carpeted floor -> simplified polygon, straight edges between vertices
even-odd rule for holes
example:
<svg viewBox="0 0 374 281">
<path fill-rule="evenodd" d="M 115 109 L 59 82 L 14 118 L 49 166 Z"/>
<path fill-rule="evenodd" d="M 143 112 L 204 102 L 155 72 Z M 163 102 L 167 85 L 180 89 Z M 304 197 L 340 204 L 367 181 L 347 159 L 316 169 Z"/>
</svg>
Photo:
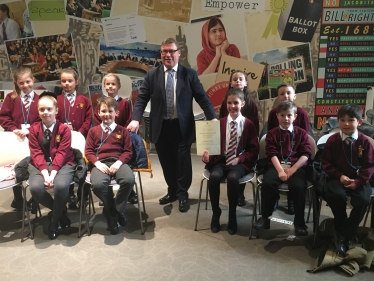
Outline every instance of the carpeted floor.
<svg viewBox="0 0 374 281">
<path fill-rule="evenodd" d="M 178 202 L 164 206 L 158 205 L 158 199 L 166 194 L 166 187 L 157 157 L 154 153 L 151 157 L 154 173 L 154 177 L 150 179 L 149 174 L 143 174 L 142 178 L 145 198 L 147 222 L 145 234 L 141 235 L 137 206 L 128 205 L 129 224 L 114 236 L 108 233 L 102 211 L 102 207 L 98 207 L 98 199 L 94 197 L 97 212 L 93 220 L 92 235 L 78 238 L 79 211 L 69 211 L 68 215 L 72 221 L 72 226 L 52 242 L 45 235 L 48 224 L 46 216 L 49 210 L 42 208 L 43 217 L 34 221 L 36 227 L 34 240 L 29 239 L 21 244 L 21 214 L 10 210 L 10 204 L 13 196 L 11 188 L 1 192 L 0 203 L 0 280 L 121 280 L 296 280 L 342 280 L 348 277 L 338 269 L 329 269 L 312 275 L 305 270 L 312 268 L 314 262 L 322 248 L 312 250 L 312 223 L 308 223 L 310 236 L 287 241 L 288 235 L 293 235 L 293 226 L 272 222 L 270 230 L 260 233 L 260 238 L 248 239 L 253 205 L 252 190 L 248 184 L 245 192 L 247 203 L 245 207 L 237 209 L 238 223 L 238 234 L 232 236 L 227 233 L 227 199 L 225 185 L 221 189 L 221 201 L 223 212 L 221 217 L 222 231 L 216 234 L 211 233 L 209 226 L 212 214 L 208 203 L 208 210 L 202 209 L 199 218 L 198 231 L 194 231 L 198 194 L 203 166 L 199 156 L 193 155 L 193 163 L 194 177 L 190 192 L 191 209 L 186 213 L 179 213 Z M 285 214 L 286 196 L 281 196 L 280 204 L 273 217 L 292 221 L 293 217 Z M 373 280 L 373 270 L 360 272 L 349 280 Z M 323 206 L 321 220 L 332 215 L 329 207 Z M 15 232 L 9 237 L 3 237 L 10 232 Z"/>
</svg>

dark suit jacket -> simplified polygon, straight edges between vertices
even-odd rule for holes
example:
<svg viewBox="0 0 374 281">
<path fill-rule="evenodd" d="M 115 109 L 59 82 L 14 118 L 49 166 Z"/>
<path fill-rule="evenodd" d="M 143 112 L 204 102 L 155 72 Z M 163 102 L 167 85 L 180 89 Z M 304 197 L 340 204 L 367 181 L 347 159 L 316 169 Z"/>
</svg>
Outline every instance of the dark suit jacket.
<svg viewBox="0 0 374 281">
<path fill-rule="evenodd" d="M 236 153 L 236 157 L 240 157 L 240 163 L 246 168 L 247 172 L 251 170 L 255 165 L 258 158 L 259 150 L 259 143 L 257 135 L 257 130 L 255 126 L 252 121 L 247 118 L 246 117 L 242 131 L 242 135 L 237 147 Z M 217 163 L 223 158 L 225 158 L 226 140 L 227 116 L 220 119 L 220 126 L 221 148 L 221 155 L 211 156 L 209 157 L 209 161 L 205 168 L 210 170 Z"/>
<path fill-rule="evenodd" d="M 217 118 L 212 105 L 198 78 L 196 71 L 193 69 L 184 67 L 179 63 L 177 73 L 176 104 L 181 132 L 184 140 L 187 144 L 192 144 L 195 140 L 195 125 L 194 116 L 192 108 L 193 97 L 203 110 L 206 117 L 209 120 Z M 133 111 L 133 120 L 140 121 L 145 108 L 150 99 L 151 102 L 150 123 L 150 138 L 151 142 L 156 143 L 159 137 L 166 107 L 166 101 L 164 67 L 160 66 L 149 70 L 144 79 L 135 103 Z"/>
</svg>

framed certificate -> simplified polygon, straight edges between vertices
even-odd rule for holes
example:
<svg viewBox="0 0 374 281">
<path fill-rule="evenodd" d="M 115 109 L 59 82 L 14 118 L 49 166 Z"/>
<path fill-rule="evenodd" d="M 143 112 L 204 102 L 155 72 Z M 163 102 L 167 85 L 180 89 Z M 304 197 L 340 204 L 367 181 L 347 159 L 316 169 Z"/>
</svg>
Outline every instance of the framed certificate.
<svg viewBox="0 0 374 281">
<path fill-rule="evenodd" d="M 206 149 L 209 153 L 209 155 L 218 155 L 221 153 L 220 140 L 220 121 L 209 121 L 203 120 L 205 121 L 196 121 L 196 139 L 197 155 L 201 155 Z"/>
</svg>

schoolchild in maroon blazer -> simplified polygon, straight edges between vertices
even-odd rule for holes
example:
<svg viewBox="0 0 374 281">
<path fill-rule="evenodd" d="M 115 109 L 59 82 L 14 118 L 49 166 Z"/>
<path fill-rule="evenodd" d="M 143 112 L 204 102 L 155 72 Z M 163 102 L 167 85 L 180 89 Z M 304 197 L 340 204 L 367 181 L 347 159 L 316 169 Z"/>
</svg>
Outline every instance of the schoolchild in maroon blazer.
<svg viewBox="0 0 374 281">
<path fill-rule="evenodd" d="M 357 127 L 363 123 L 362 117 L 363 111 L 359 106 L 347 104 L 341 107 L 337 114 L 339 127 L 341 131 L 331 136 L 326 143 L 321 158 L 323 171 L 325 171 L 329 177 L 327 181 L 327 189 L 324 196 L 334 215 L 334 223 L 336 234 L 336 245 L 338 253 L 344 256 L 349 248 L 350 240 L 355 237 L 359 225 L 369 204 L 372 191 L 369 181 L 374 173 L 374 149 L 368 137 L 358 132 Z M 347 201 L 347 196 L 350 196 L 350 202 L 353 207 L 348 218 L 346 209 Z"/>
<path fill-rule="evenodd" d="M 126 128 L 131 121 L 132 115 L 132 109 L 130 103 L 125 99 L 118 96 L 118 92 L 121 87 L 120 80 L 118 76 L 112 73 L 109 73 L 103 77 L 104 87 L 109 96 L 115 99 L 118 105 L 118 109 L 115 120 L 116 124 L 120 125 Z M 100 110 L 99 105 L 97 105 L 94 112 L 94 119 L 96 125 L 101 124 L 101 119 L 98 113 Z"/>
<path fill-rule="evenodd" d="M 0 124 L 4 130 L 12 132 L 22 138 L 28 136 L 29 132 L 28 127 L 29 129 L 30 124 L 40 121 L 37 107 L 39 96 L 33 91 L 34 79 L 31 69 L 29 68 L 20 67 L 19 69 L 15 70 L 13 77 L 14 81 L 14 88 L 13 92 L 8 94 L 5 99 L 0 110 Z M 23 208 L 23 204 L 22 187 L 18 185 L 13 187 L 14 198 L 10 206 L 20 212 Z M 31 198 L 29 202 L 32 202 Z"/>
<path fill-rule="evenodd" d="M 213 214 L 211 224 L 211 231 L 214 233 L 220 231 L 220 221 L 221 210 L 219 206 L 220 188 L 220 183 L 223 177 L 227 177 L 227 192 L 229 203 L 229 213 L 228 232 L 232 235 L 237 232 L 237 227 L 236 210 L 238 199 L 239 179 L 252 170 L 258 157 L 259 146 L 256 128 L 252 122 L 241 115 L 241 108 L 245 105 L 244 94 L 240 89 L 229 89 L 227 93 L 227 103 L 226 105 L 229 115 L 220 119 L 221 153 L 217 156 L 209 156 L 209 151 L 204 151 L 202 157 L 202 161 L 206 163 L 206 169 L 210 170 L 209 183 L 209 190 Z"/>
<path fill-rule="evenodd" d="M 277 87 L 277 92 L 278 96 L 277 98 L 279 102 L 285 101 L 289 101 L 293 102 L 296 98 L 295 90 L 293 86 L 291 84 L 283 83 Z M 297 117 L 293 123 L 293 125 L 304 129 L 308 134 L 310 125 L 309 120 L 308 114 L 303 108 L 299 107 L 297 107 Z M 268 131 L 279 126 L 279 124 L 276 113 L 277 113 L 277 108 L 275 107 L 269 112 L 267 128 L 268 128 Z"/>
<path fill-rule="evenodd" d="M 126 204 L 127 200 L 135 182 L 134 176 L 131 169 L 127 164 L 130 160 L 132 156 L 132 142 L 128 131 L 126 128 L 116 124 L 115 120 L 118 103 L 111 97 L 106 97 L 99 101 L 100 112 L 99 113 L 102 123 L 90 129 L 86 140 L 85 151 L 85 155 L 89 163 L 91 170 L 91 180 L 93 192 L 98 196 L 103 203 L 104 207 L 104 214 L 107 219 L 108 229 L 112 235 L 119 234 L 118 222 L 122 226 L 127 225 Z M 115 179 L 120 186 L 114 199 L 108 188 L 111 179 Z"/>
<path fill-rule="evenodd" d="M 305 199 L 305 195 L 307 186 L 305 166 L 311 154 L 311 146 L 309 141 L 307 132 L 299 127 L 293 126 L 292 124 L 296 117 L 296 105 L 289 101 L 282 101 L 277 108 L 277 115 L 279 126 L 269 131 L 266 136 L 266 145 L 265 149 L 268 160 L 268 166 L 263 177 L 263 183 L 261 191 L 262 211 L 262 216 L 254 225 L 255 228 L 261 230 L 270 228 L 270 221 L 269 217 L 272 215 L 276 201 L 279 195 L 278 186 L 287 181 L 288 188 L 291 192 L 291 197 L 295 205 L 295 215 L 294 219 L 295 235 L 300 236 L 307 236 L 308 234 L 304 219 Z"/>
<path fill-rule="evenodd" d="M 29 130 L 29 143 L 31 159 L 28 167 L 30 191 L 35 201 L 52 210 L 48 216 L 50 221 L 48 229 L 48 235 L 49 239 L 55 239 L 59 234 L 58 227 L 66 228 L 70 226 L 70 220 L 67 216 L 66 205 L 68 197 L 70 184 L 73 180 L 75 165 L 73 152 L 71 146 L 71 131 L 68 126 L 55 119 L 58 111 L 56 97 L 53 93 L 45 92 L 40 95 L 38 106 L 40 117 L 43 121 L 32 124 Z M 53 188 L 54 198 L 46 190 Z"/>
<path fill-rule="evenodd" d="M 78 77 L 77 71 L 73 68 L 67 68 L 61 70 L 60 77 L 61 84 L 63 88 L 63 93 L 57 97 L 58 106 L 59 110 L 57 118 L 60 122 L 68 124 L 71 129 L 79 132 L 86 137 L 89 129 L 90 129 L 92 121 L 92 107 L 90 101 L 84 96 L 76 93 L 76 88 L 79 82 Z M 70 99 L 69 95 L 72 95 L 73 102 L 68 101 Z"/>
</svg>

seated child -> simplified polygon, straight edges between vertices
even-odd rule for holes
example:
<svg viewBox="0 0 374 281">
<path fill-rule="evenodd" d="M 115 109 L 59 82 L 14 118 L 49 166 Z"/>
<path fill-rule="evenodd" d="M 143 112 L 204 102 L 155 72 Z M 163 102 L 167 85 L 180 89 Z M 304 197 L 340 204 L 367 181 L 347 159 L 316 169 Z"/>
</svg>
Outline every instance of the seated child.
<svg viewBox="0 0 374 281">
<path fill-rule="evenodd" d="M 131 158 L 132 154 L 132 144 L 129 133 L 127 129 L 115 123 L 116 112 L 118 104 L 114 98 L 110 97 L 106 97 L 99 101 L 100 110 L 99 115 L 103 123 L 90 129 L 86 140 L 85 155 L 91 166 L 91 179 L 93 191 L 98 198 L 103 201 L 104 209 L 104 214 L 107 219 L 108 229 L 112 235 L 119 234 L 118 222 L 122 226 L 127 225 L 127 217 L 125 211 L 128 197 L 135 183 L 133 172 L 127 164 Z M 108 187 L 113 177 L 120 186 L 115 199 Z"/>
<path fill-rule="evenodd" d="M 227 109 L 229 115 L 220 119 L 221 145 L 221 154 L 217 156 L 209 156 L 208 150 L 203 152 L 202 161 L 206 163 L 206 168 L 210 170 L 209 185 L 209 191 L 213 213 L 211 224 L 211 231 L 214 233 L 220 231 L 220 222 L 221 210 L 219 206 L 220 188 L 220 182 L 223 177 L 227 177 L 227 192 L 229 203 L 229 211 L 228 232 L 232 235 L 237 232 L 237 228 L 236 209 L 238 201 L 239 179 L 246 175 L 255 165 L 258 156 L 259 146 L 256 127 L 252 122 L 241 114 L 241 109 L 245 104 L 243 91 L 236 89 L 229 89 L 227 93 Z"/>
<path fill-rule="evenodd" d="M 56 94 L 48 92 L 44 92 L 39 96 L 38 107 L 39 115 L 42 121 L 33 123 L 29 129 L 29 142 L 31 158 L 28 170 L 30 191 L 35 201 L 43 205 L 52 210 L 48 215 L 50 222 L 48 229 L 48 236 L 51 240 L 57 238 L 59 225 L 63 228 L 69 227 L 71 222 L 67 215 L 66 205 L 69 193 L 69 186 L 73 179 L 75 167 L 73 152 L 71 146 L 71 132 L 68 126 L 55 119 L 58 111 Z M 47 190 L 53 188 L 54 196 L 54 200 Z"/>
<path fill-rule="evenodd" d="M 374 149 L 369 140 L 369 138 L 357 131 L 357 127 L 363 123 L 362 117 L 363 111 L 359 106 L 347 104 L 341 107 L 337 114 L 339 127 L 341 131 L 331 136 L 326 143 L 321 157 L 322 167 L 329 177 L 327 183 L 325 198 L 334 215 L 334 224 L 337 238 L 336 245 L 339 253 L 344 257 L 349 247 L 349 242 L 356 234 L 359 225 L 364 215 L 370 200 L 371 190 L 369 180 L 374 172 Z M 353 208 L 350 213 L 350 217 L 347 217 L 346 208 L 347 196 L 351 196 L 351 204 Z"/>
<path fill-rule="evenodd" d="M 302 236 L 307 236 L 308 234 L 304 219 L 305 195 L 307 186 L 305 166 L 307 161 L 311 154 L 311 147 L 308 138 L 307 132 L 299 127 L 292 125 L 297 116 L 297 108 L 295 104 L 289 101 L 282 101 L 277 108 L 277 117 L 279 126 L 269 131 L 266 136 L 266 154 L 268 158 L 268 167 L 264 175 L 261 193 L 262 217 L 255 223 L 254 228 L 259 230 L 270 229 L 270 221 L 269 217 L 272 215 L 276 201 L 279 195 L 278 186 L 287 181 L 287 183 L 295 204 L 295 215 L 294 219 L 295 235 Z"/>
</svg>

